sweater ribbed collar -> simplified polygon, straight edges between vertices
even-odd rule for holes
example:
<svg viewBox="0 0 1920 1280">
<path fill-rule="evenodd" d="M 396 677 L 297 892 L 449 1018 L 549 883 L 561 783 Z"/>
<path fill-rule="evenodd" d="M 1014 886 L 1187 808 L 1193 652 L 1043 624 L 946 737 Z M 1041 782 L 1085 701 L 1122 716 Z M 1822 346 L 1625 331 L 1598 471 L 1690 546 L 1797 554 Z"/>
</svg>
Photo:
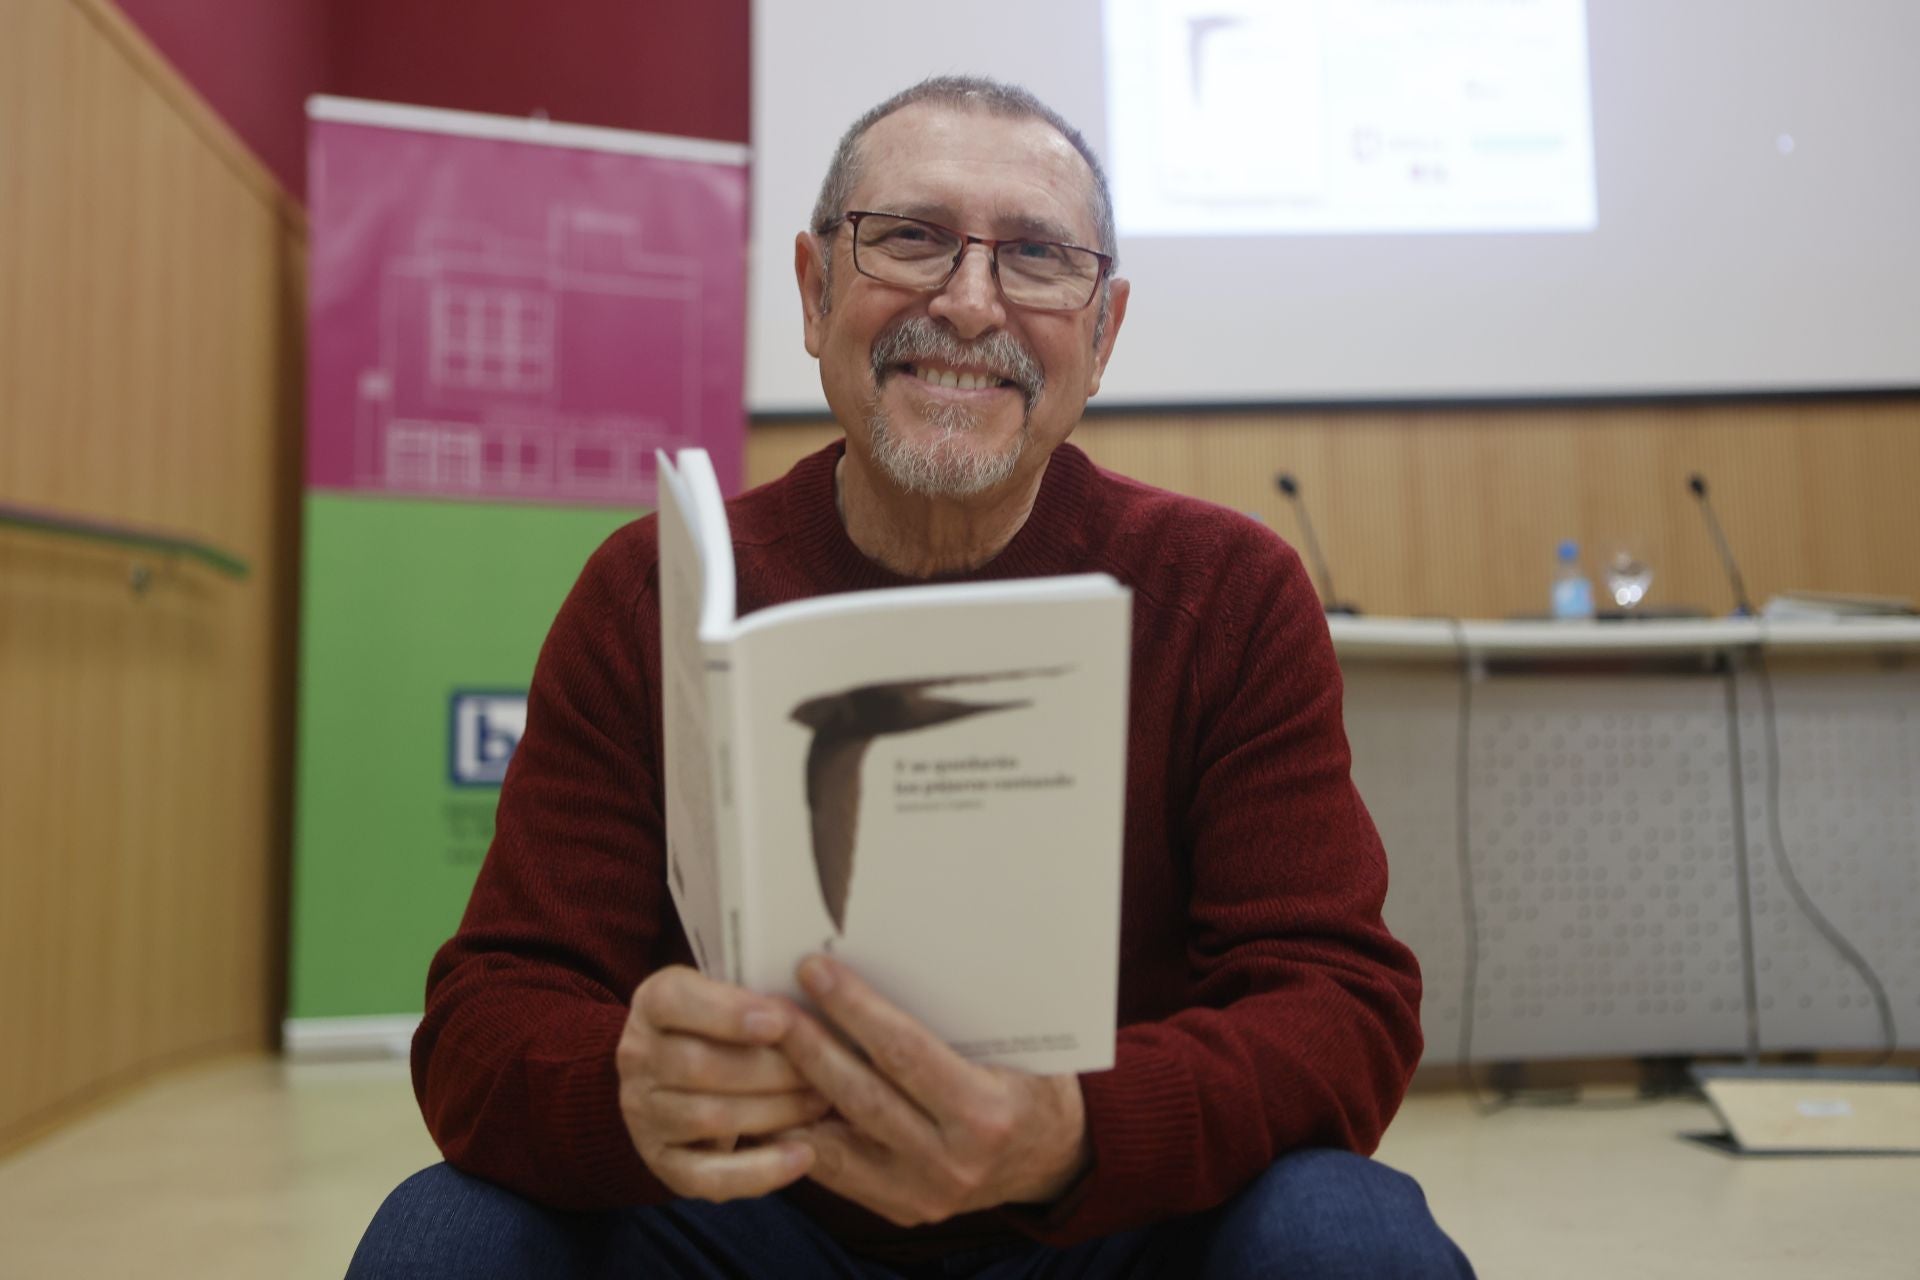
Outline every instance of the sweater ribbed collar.
<svg viewBox="0 0 1920 1280">
<path fill-rule="evenodd" d="M 849 538 L 837 508 L 833 475 L 846 447 L 843 439 L 799 461 L 780 482 L 786 528 L 792 532 L 794 549 L 825 592 L 917 585 L 925 581 L 959 582 L 1056 575 L 1084 571 L 1084 525 L 1095 468 L 1089 458 L 1072 444 L 1062 444 L 1051 454 L 1032 512 L 1007 546 L 988 563 L 970 572 L 920 580 L 900 575 L 866 557 Z"/>
</svg>

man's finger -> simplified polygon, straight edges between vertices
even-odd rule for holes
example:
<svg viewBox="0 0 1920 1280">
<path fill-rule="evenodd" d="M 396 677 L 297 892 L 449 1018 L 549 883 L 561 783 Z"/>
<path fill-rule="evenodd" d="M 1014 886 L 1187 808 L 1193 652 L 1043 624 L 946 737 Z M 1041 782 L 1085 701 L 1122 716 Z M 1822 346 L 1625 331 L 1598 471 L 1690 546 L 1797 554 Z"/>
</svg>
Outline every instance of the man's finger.
<svg viewBox="0 0 1920 1280">
<path fill-rule="evenodd" d="M 637 989 L 632 1003 L 634 1013 L 654 1029 L 689 1033 L 723 1041 L 747 1044 L 772 1044 L 783 1035 L 790 1020 L 790 1007 L 781 1001 L 762 996 L 680 965 L 657 972 Z"/>
<path fill-rule="evenodd" d="M 781 1048 L 814 1089 L 826 1097 L 846 1120 L 862 1133 L 884 1145 L 909 1156 L 929 1153 L 938 1142 L 933 1120 L 812 1017 L 797 1016 Z"/>
<path fill-rule="evenodd" d="M 810 1090 L 780 1094 L 736 1096 L 656 1090 L 650 1095 L 651 1132 L 658 1140 L 675 1145 L 769 1134 L 811 1123 L 826 1114 L 831 1104 L 822 1096 Z"/>
<path fill-rule="evenodd" d="M 821 1121 L 777 1135 L 780 1141 L 797 1141 L 810 1147 L 815 1152 L 808 1176 L 845 1198 L 859 1200 L 861 1192 L 870 1192 L 876 1187 L 885 1185 L 890 1179 L 883 1167 L 885 1148 L 864 1140 L 856 1130 L 843 1120 L 831 1119 Z"/>
<path fill-rule="evenodd" d="M 826 1015 L 862 1048 L 875 1070 L 938 1122 L 946 1119 L 962 1108 L 980 1088 L 982 1069 L 968 1062 L 917 1020 L 890 1003 L 847 966 L 824 955 L 811 955 L 801 964 L 798 975 L 802 985 Z"/>
<path fill-rule="evenodd" d="M 676 1194 L 718 1202 L 761 1197 L 787 1186 L 809 1172 L 814 1156 L 811 1148 L 802 1143 L 789 1141 L 723 1153 L 700 1151 L 684 1147 L 668 1147 L 653 1154 L 647 1162 L 659 1178 Z"/>
<path fill-rule="evenodd" d="M 772 1094 L 804 1089 L 808 1087 L 791 1062 L 776 1048 L 730 1044 L 694 1035 L 667 1032 L 657 1037 L 650 1066 L 651 1077 L 657 1085 L 690 1091 L 724 1094 Z"/>
<path fill-rule="evenodd" d="M 892 1154 L 844 1122 L 828 1119 L 779 1136 L 805 1143 L 815 1151 L 808 1177 L 826 1189 L 900 1225 L 916 1225 L 939 1216 L 928 1211 L 929 1206 L 913 1204 L 914 1179 L 903 1176 L 892 1164 Z"/>
</svg>

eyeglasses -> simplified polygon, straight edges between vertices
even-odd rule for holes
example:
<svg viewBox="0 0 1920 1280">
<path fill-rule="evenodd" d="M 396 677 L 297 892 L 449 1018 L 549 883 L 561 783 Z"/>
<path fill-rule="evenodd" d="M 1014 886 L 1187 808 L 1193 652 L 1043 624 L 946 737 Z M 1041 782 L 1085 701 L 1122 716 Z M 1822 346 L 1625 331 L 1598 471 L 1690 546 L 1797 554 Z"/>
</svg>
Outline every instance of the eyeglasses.
<svg viewBox="0 0 1920 1280">
<path fill-rule="evenodd" d="M 891 285 L 920 290 L 939 290 L 955 275 L 969 246 L 979 243 L 988 249 L 993 274 L 1007 303 L 1034 310 L 1070 311 L 1082 309 L 1091 301 L 1114 260 L 1110 256 L 1085 247 L 1035 239 L 993 239 L 975 236 L 923 220 L 869 211 L 850 211 L 843 216 L 852 230 L 854 268 L 862 274 Z"/>
</svg>

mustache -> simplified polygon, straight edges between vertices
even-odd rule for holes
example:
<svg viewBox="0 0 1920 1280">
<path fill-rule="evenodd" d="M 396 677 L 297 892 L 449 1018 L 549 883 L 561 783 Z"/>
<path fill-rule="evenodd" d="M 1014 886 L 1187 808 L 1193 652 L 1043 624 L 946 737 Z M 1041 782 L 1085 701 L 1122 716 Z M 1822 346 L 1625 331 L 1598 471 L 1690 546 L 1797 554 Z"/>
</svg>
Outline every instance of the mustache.
<svg viewBox="0 0 1920 1280">
<path fill-rule="evenodd" d="M 876 386 L 884 382 L 899 365 L 929 361 L 981 368 L 1021 389 L 1030 408 L 1045 387 L 1045 375 L 1037 359 L 1020 341 L 1001 329 L 971 341 L 962 341 L 949 328 L 925 315 L 906 317 L 892 325 L 875 341 L 870 359 Z"/>
</svg>

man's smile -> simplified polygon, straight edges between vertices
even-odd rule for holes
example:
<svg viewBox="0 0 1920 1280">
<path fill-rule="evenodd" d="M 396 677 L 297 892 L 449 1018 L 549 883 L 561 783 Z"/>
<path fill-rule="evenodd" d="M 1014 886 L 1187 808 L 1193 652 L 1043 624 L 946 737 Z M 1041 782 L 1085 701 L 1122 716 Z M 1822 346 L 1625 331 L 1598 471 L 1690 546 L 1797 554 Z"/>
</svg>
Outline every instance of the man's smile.
<svg viewBox="0 0 1920 1280">
<path fill-rule="evenodd" d="M 905 385 L 927 401 L 983 409 L 1007 394 L 1019 396 L 1027 410 L 1032 408 L 1047 380 L 1038 359 L 1022 342 L 1003 330 L 989 331 L 970 341 L 960 339 L 946 326 L 920 315 L 904 318 L 888 328 L 876 340 L 869 356 L 876 392 L 884 393 L 898 375 L 905 375 Z"/>
<path fill-rule="evenodd" d="M 928 362 L 917 362 L 894 366 L 894 372 L 907 374 L 923 393 L 945 392 L 941 398 L 981 401 L 1003 391 L 1020 391 L 1013 382 L 988 370 Z"/>
</svg>

